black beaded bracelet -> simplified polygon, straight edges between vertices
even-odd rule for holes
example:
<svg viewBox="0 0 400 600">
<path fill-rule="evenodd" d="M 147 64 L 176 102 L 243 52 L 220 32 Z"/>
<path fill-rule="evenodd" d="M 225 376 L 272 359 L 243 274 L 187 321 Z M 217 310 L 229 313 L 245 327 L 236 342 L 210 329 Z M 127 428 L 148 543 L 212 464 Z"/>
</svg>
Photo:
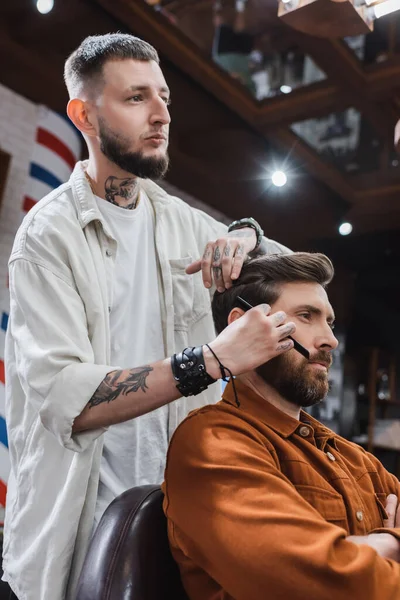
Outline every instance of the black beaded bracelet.
<svg viewBox="0 0 400 600">
<path fill-rule="evenodd" d="M 209 375 L 206 370 L 202 346 L 186 348 L 179 354 L 174 354 L 171 359 L 171 366 L 174 378 L 178 382 L 176 386 L 183 396 L 188 396 L 200 394 L 203 391 L 216 380 Z"/>
</svg>

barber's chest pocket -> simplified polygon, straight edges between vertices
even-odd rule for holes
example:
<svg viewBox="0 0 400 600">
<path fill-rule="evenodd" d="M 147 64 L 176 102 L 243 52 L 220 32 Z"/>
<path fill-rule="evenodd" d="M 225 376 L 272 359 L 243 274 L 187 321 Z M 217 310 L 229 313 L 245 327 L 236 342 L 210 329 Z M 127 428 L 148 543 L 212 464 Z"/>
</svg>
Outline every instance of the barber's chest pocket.
<svg viewBox="0 0 400 600">
<path fill-rule="evenodd" d="M 343 528 L 347 531 L 349 530 L 346 509 L 342 496 L 334 491 L 307 485 L 295 485 L 298 492 L 326 521 Z"/>
<path fill-rule="evenodd" d="M 201 272 L 191 275 L 186 274 L 185 269 L 195 260 L 190 256 L 182 258 L 169 260 L 171 271 L 175 330 L 186 330 L 210 311 L 210 306 L 209 293 L 203 285 Z"/>
</svg>

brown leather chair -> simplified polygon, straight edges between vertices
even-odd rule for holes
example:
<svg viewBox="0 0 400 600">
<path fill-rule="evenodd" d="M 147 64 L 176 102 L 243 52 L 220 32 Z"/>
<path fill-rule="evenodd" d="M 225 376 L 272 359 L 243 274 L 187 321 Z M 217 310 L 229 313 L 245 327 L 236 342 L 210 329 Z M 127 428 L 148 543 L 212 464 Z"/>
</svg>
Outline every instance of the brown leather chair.
<svg viewBox="0 0 400 600">
<path fill-rule="evenodd" d="M 119 496 L 111 503 L 105 512 L 91 541 L 86 559 L 79 580 L 76 600 L 188 600 L 181 583 L 179 571 L 172 557 L 168 543 L 166 519 L 162 509 L 163 494 L 159 486 L 147 485 L 130 489 Z"/>
</svg>

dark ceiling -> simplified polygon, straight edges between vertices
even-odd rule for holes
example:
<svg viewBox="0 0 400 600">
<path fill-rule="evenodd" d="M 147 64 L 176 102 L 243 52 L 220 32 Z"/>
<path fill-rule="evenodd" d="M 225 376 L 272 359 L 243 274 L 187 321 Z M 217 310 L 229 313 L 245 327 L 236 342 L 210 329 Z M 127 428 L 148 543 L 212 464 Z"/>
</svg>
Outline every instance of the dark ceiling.
<svg viewBox="0 0 400 600">
<path fill-rule="evenodd" d="M 333 294 L 339 317 L 347 320 L 351 337 L 367 344 L 395 345 L 396 335 L 400 335 L 400 199 L 400 169 L 393 147 L 394 126 L 400 115 L 400 54 L 399 20 L 395 15 L 377 22 L 375 32 L 366 38 L 363 56 L 358 57 L 344 40 L 326 40 L 298 33 L 278 20 L 276 0 L 248 0 L 246 16 L 248 30 L 258 36 L 266 33 L 270 52 L 280 56 L 307 56 L 324 75 L 320 81 L 298 87 L 288 94 L 278 93 L 257 101 L 241 84 L 211 61 L 212 29 L 212 0 L 166 0 L 161 2 L 170 19 L 140 0 L 55 0 L 54 10 L 45 16 L 37 13 L 34 0 L 3 1 L 0 8 L 0 82 L 25 96 L 63 113 L 67 99 L 62 79 L 63 64 L 67 56 L 85 36 L 113 31 L 130 31 L 152 43 L 160 52 L 164 73 L 172 92 L 171 167 L 166 179 L 178 187 L 234 218 L 251 215 L 261 222 L 266 234 L 296 249 L 324 250 L 332 257 L 339 271 Z M 358 126 L 351 153 L 337 154 L 334 141 L 325 144 L 323 136 L 310 141 L 307 132 L 328 123 L 328 115 L 344 115 Z M 285 187 L 278 189 L 271 184 L 271 171 L 283 165 L 290 180 Z M 337 226 L 342 219 L 350 220 L 355 230 L 347 239 L 338 235 Z M 316 118 L 309 128 L 293 125 Z M 231 1 L 224 2 L 229 13 Z"/>
</svg>

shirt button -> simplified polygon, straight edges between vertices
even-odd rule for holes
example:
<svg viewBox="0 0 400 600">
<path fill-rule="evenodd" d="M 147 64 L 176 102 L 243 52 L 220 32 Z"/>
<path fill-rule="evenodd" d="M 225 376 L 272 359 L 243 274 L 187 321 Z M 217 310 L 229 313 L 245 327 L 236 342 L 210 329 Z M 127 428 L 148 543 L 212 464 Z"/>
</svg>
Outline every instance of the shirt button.
<svg viewBox="0 0 400 600">
<path fill-rule="evenodd" d="M 326 454 L 328 458 L 332 461 L 335 461 L 336 460 L 334 455 L 330 452 L 328 451 Z"/>
<path fill-rule="evenodd" d="M 357 520 L 361 522 L 363 519 L 363 513 L 362 511 L 358 511 L 357 510 L 356 515 Z"/>
<path fill-rule="evenodd" d="M 310 433 L 310 429 L 308 427 L 304 426 L 301 426 L 299 430 L 299 434 L 303 437 L 307 437 Z"/>
<path fill-rule="evenodd" d="M 106 255 L 107 257 L 111 257 L 112 255 L 112 254 L 111 250 L 107 249 L 106 251 Z"/>
<path fill-rule="evenodd" d="M 108 306 L 108 312 L 111 313 L 111 306 Z"/>
</svg>

